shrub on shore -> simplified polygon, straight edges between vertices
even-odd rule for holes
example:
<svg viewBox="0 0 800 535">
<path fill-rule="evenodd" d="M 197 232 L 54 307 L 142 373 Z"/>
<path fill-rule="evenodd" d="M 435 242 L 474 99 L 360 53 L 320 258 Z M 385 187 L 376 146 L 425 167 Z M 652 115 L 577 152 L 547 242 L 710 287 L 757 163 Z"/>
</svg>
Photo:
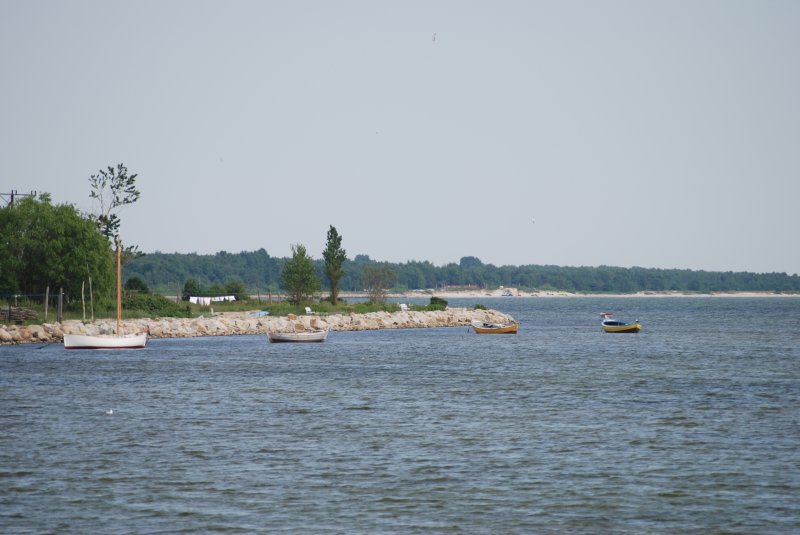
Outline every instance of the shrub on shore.
<svg viewBox="0 0 800 535">
<path fill-rule="evenodd" d="M 437 297 L 435 296 L 431 296 L 429 305 L 427 305 L 426 310 L 432 311 L 436 311 L 445 310 L 448 305 L 448 301 L 442 298 Z"/>
<path fill-rule="evenodd" d="M 123 302 L 123 307 L 125 318 L 160 317 L 192 317 L 191 309 L 184 304 L 179 304 L 162 296 L 154 294 L 136 294 L 125 298 Z M 112 309 L 111 314 L 116 314 Z"/>
</svg>

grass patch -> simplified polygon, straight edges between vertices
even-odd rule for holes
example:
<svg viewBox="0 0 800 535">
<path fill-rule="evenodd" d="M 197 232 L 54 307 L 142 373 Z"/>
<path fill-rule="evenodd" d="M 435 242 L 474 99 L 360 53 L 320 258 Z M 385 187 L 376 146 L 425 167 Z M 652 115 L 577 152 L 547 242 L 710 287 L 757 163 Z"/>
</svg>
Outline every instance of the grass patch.
<svg viewBox="0 0 800 535">
<path fill-rule="evenodd" d="M 178 317 L 178 318 L 206 316 L 217 313 L 263 311 L 269 312 L 270 316 L 306 315 L 305 307 L 309 306 L 316 315 L 345 314 L 363 314 L 380 311 L 389 312 L 400 312 L 399 303 L 376 303 L 365 302 L 350 303 L 342 301 L 334 305 L 326 301 L 297 305 L 277 301 L 270 303 L 264 300 L 252 299 L 230 302 L 217 302 L 208 307 L 182 301 L 177 303 L 173 300 L 157 294 L 142 293 L 127 296 L 123 300 L 123 319 Z M 80 302 L 73 301 L 64 307 L 63 320 L 84 320 L 83 311 Z M 429 305 L 408 305 L 411 311 L 428 311 L 443 310 L 447 308 L 447 301 L 433 296 Z M 94 320 L 116 318 L 116 309 L 112 303 L 99 306 L 95 302 Z M 44 322 L 44 306 L 40 303 L 25 303 L 38 313 L 38 318 L 22 322 L 26 324 L 38 324 Z M 50 306 L 48 313 L 48 322 L 57 322 L 57 307 Z M 86 321 L 91 319 L 91 311 L 88 302 L 86 308 Z"/>
</svg>

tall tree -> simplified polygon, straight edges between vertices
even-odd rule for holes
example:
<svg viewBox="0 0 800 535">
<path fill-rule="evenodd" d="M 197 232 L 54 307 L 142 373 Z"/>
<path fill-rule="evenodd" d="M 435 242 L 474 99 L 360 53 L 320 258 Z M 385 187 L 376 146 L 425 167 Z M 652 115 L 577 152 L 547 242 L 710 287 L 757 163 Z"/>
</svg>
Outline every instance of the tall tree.
<svg viewBox="0 0 800 535">
<path fill-rule="evenodd" d="M 321 282 L 315 272 L 313 260 L 307 255 L 306 248 L 302 245 L 292 245 L 292 257 L 285 262 L 281 275 L 281 280 L 283 288 L 287 293 L 287 297 L 289 302 L 296 305 L 310 300 L 316 292 L 320 290 L 321 286 Z"/>
<path fill-rule="evenodd" d="M 346 259 L 346 252 L 341 246 L 342 238 L 338 233 L 335 227 L 331 225 L 327 234 L 327 241 L 323 256 L 325 263 L 325 273 L 328 279 L 330 287 L 330 302 L 335 305 L 338 299 L 340 281 L 344 275 L 343 264 Z"/>
<path fill-rule="evenodd" d="M 91 188 L 90 197 L 98 201 L 100 211 L 92 216 L 95 220 L 98 228 L 103 235 L 114 243 L 119 236 L 119 227 L 121 222 L 117 212 L 124 206 L 135 202 L 140 198 L 140 193 L 136 186 L 135 181 L 137 174 L 128 175 L 127 167 L 123 163 L 119 163 L 116 167 L 108 166 L 106 170 L 100 169 L 97 175 L 91 175 L 89 179 Z M 127 255 L 137 256 L 136 246 L 126 248 Z"/>
</svg>

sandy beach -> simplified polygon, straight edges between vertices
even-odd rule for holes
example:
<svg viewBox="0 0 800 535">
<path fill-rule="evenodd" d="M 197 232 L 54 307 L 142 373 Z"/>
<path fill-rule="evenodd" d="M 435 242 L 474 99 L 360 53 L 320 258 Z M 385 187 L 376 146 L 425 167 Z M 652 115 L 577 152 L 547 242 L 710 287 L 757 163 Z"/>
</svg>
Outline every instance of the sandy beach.
<svg viewBox="0 0 800 535">
<path fill-rule="evenodd" d="M 446 299 L 453 298 L 497 298 L 501 297 L 512 298 L 518 297 L 537 298 L 572 298 L 605 297 L 633 298 L 672 297 L 734 297 L 747 298 L 770 297 L 800 297 L 800 293 L 750 292 L 712 292 L 708 293 L 698 292 L 666 291 L 647 291 L 632 293 L 590 293 L 555 291 L 525 291 L 510 287 L 503 287 L 493 290 L 453 290 L 449 289 L 437 290 L 417 290 L 400 293 L 388 294 L 391 299 L 414 298 L 428 298 L 434 296 Z M 343 294 L 343 297 L 367 296 L 365 294 Z"/>
</svg>

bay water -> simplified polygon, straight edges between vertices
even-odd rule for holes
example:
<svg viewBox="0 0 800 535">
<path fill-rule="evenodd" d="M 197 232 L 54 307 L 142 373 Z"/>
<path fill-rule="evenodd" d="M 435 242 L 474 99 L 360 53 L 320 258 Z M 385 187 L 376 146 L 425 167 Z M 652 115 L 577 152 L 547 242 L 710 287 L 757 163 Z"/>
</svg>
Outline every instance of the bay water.
<svg viewBox="0 0 800 535">
<path fill-rule="evenodd" d="M 451 306 L 482 304 L 514 316 L 521 323 L 518 335 L 475 335 L 468 327 L 331 333 L 324 344 L 269 344 L 265 335 L 152 340 L 140 351 L 65 351 L 60 344 L 0 347 L 0 533 L 800 533 L 800 298 L 681 297 L 593 298 L 478 298 L 450 301 Z M 622 320 L 641 320 L 644 329 L 639 334 L 603 334 L 598 313 L 609 310 Z"/>
</svg>

